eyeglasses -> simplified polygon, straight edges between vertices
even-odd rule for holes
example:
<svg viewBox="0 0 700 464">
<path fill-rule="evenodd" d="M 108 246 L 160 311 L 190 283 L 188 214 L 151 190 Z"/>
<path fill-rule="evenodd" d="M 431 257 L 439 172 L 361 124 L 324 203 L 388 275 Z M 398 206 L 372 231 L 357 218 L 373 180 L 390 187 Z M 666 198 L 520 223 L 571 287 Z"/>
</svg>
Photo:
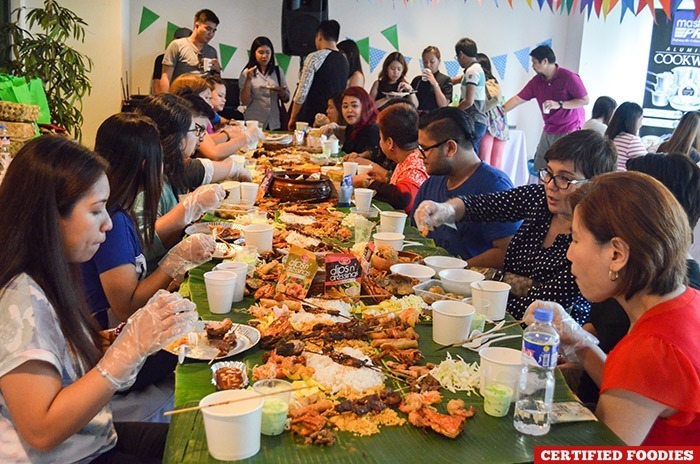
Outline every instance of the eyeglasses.
<svg viewBox="0 0 700 464">
<path fill-rule="evenodd" d="M 418 149 L 421 153 L 423 157 L 427 157 L 426 153 L 430 150 L 438 147 L 453 139 L 447 139 L 443 141 L 433 145 L 425 147 L 423 147 L 420 145 L 418 145 Z"/>
<path fill-rule="evenodd" d="M 557 188 L 563 190 L 567 190 L 570 185 L 584 184 L 589 182 L 589 179 L 576 179 L 572 180 L 567 178 L 563 176 L 556 176 L 552 174 L 549 170 L 545 169 L 538 170 L 538 176 L 540 180 L 547 184 L 554 180 L 554 183 Z"/>
<path fill-rule="evenodd" d="M 199 124 L 195 123 L 195 128 L 191 129 L 190 129 L 186 132 L 194 132 L 196 136 L 197 137 L 201 139 L 205 135 L 206 131 L 205 127 Z"/>
</svg>

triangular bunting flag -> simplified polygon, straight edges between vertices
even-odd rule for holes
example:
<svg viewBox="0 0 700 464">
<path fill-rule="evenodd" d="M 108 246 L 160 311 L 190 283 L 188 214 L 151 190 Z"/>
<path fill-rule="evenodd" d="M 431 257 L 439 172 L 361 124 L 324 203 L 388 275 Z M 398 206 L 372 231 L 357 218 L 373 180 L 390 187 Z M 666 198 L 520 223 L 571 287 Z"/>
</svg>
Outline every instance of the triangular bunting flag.
<svg viewBox="0 0 700 464">
<path fill-rule="evenodd" d="M 399 47 L 398 34 L 397 25 L 395 25 L 381 31 L 382 35 L 389 41 L 396 51 L 398 51 Z"/>
<path fill-rule="evenodd" d="M 286 55 L 282 53 L 275 53 L 275 57 L 277 65 L 281 68 L 284 74 L 286 74 L 289 65 L 291 61 L 291 57 Z"/>
<path fill-rule="evenodd" d="M 460 66 L 458 62 L 453 60 L 451 61 L 444 61 L 447 73 L 450 77 L 454 77 L 457 76 L 460 71 Z"/>
<path fill-rule="evenodd" d="M 526 2 L 530 8 L 531 10 L 532 8 L 532 0 L 526 0 Z"/>
<path fill-rule="evenodd" d="M 219 44 L 220 58 L 222 71 L 224 70 L 230 61 L 237 49 L 237 47 L 232 46 L 223 44 Z"/>
<path fill-rule="evenodd" d="M 594 0 L 594 8 L 597 17 L 600 17 L 601 10 L 602 8 L 602 4 L 603 0 Z"/>
<path fill-rule="evenodd" d="M 554 10 L 553 0 L 547 0 L 547 3 L 551 11 L 553 12 Z M 557 0 L 558 3 L 561 0 Z"/>
<path fill-rule="evenodd" d="M 142 10 L 139 28 L 138 34 L 142 33 L 146 29 L 156 21 L 160 16 L 154 12 L 143 6 Z"/>
<path fill-rule="evenodd" d="M 567 14 L 570 14 L 573 9 L 574 0 L 565 0 L 565 5 L 567 12 Z"/>
<path fill-rule="evenodd" d="M 580 12 L 582 13 L 587 9 L 588 20 L 590 17 L 593 7 L 593 1 L 595 0 L 581 0 L 580 7 Z"/>
<path fill-rule="evenodd" d="M 654 0 L 639 0 L 638 6 L 637 8 L 636 15 L 640 14 L 646 6 L 648 6 L 650 10 L 655 24 L 656 24 L 656 20 L 654 4 Z M 697 3 L 696 5 L 696 10 L 697 8 Z"/>
<path fill-rule="evenodd" d="M 545 2 L 545 0 L 537 0 L 538 5 L 540 10 L 542 10 L 542 8 Z"/>
<path fill-rule="evenodd" d="M 671 15 L 671 0 L 658 0 L 661 5 L 666 16 L 670 19 Z"/>
<path fill-rule="evenodd" d="M 502 81 L 505 79 L 507 63 L 507 54 L 500 55 L 491 57 L 491 60 L 499 75 Z"/>
<path fill-rule="evenodd" d="M 526 72 L 529 72 L 530 58 L 529 54 L 531 50 L 529 46 L 524 48 L 513 52 L 520 63 Z"/>
<path fill-rule="evenodd" d="M 410 63 L 412 59 L 411 57 L 405 56 L 404 57 L 405 61 L 406 59 L 407 64 L 411 64 Z M 421 60 L 421 64 L 422 66 L 422 62 Z"/>
<path fill-rule="evenodd" d="M 634 15 L 634 0 L 621 0 L 621 11 L 620 24 L 624 18 L 625 14 L 627 10 L 631 11 Z"/>
<path fill-rule="evenodd" d="M 369 46 L 369 58 L 370 72 L 373 72 L 375 69 L 381 62 L 384 57 L 388 52 Z"/>
<path fill-rule="evenodd" d="M 369 42 L 369 37 L 366 37 L 366 38 L 358 40 L 356 43 L 358 47 L 360 55 L 368 64 L 369 62 L 369 58 L 370 54 L 369 49 L 370 49 Z"/>
<path fill-rule="evenodd" d="M 671 15 L 674 15 L 677 10 L 682 2 L 682 0 L 673 0 L 671 6 Z"/>
<path fill-rule="evenodd" d="M 167 23 L 166 36 L 165 47 L 163 48 L 167 48 L 171 41 L 174 40 L 174 35 L 176 31 L 181 27 L 177 25 L 170 22 Z"/>
<path fill-rule="evenodd" d="M 552 38 L 550 38 L 546 40 L 538 43 L 537 42 L 537 46 L 544 45 L 548 46 L 548 47 L 552 48 Z"/>
</svg>

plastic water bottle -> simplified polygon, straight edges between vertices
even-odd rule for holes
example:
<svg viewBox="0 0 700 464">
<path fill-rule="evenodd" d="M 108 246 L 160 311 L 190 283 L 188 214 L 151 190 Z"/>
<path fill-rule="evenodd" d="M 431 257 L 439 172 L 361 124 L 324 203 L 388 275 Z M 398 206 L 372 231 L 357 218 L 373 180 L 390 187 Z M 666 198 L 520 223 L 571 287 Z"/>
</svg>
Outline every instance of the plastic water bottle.
<svg viewBox="0 0 700 464">
<path fill-rule="evenodd" d="M 10 135 L 6 125 L 4 123 L 0 123 L 0 181 L 4 178 L 5 173 L 11 161 L 10 148 Z"/>
<path fill-rule="evenodd" d="M 546 434 L 550 429 L 550 422 L 555 382 L 554 375 L 558 357 L 559 336 L 551 323 L 554 315 L 551 311 L 539 308 L 534 311 L 535 322 L 526 329 L 523 336 L 522 355 L 522 368 L 519 383 L 519 389 L 514 412 L 514 426 L 521 433 L 538 436 Z"/>
</svg>

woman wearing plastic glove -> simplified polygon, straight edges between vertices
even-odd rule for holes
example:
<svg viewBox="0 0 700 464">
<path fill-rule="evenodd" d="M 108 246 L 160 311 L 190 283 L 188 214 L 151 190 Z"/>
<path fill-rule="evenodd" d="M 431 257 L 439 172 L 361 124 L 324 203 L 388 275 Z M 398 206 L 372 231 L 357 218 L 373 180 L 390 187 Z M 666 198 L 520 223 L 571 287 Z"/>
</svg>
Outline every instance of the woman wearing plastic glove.
<svg viewBox="0 0 700 464">
<path fill-rule="evenodd" d="M 503 222 L 525 220 L 508 246 L 502 270 L 516 276 L 520 292 L 509 296 L 507 309 L 516 319 L 520 319 L 530 303 L 538 299 L 555 301 L 571 309 L 573 318 L 583 324 L 590 310 L 590 303 L 582 297 L 571 273 L 571 267 L 566 255 L 571 239 L 572 210 L 568 204 L 568 197 L 585 183 L 596 176 L 613 170 L 616 162 L 616 152 L 613 143 L 594 131 L 577 131 L 559 139 L 546 153 L 547 168 L 540 171 L 539 176 L 542 183 L 538 185 L 528 185 L 496 193 L 453 198 L 444 203 L 424 201 L 415 210 L 414 219 L 418 228 L 423 231 L 464 219 L 476 222 Z"/>
<path fill-rule="evenodd" d="M 90 462 L 99 458 L 109 462 L 161 462 L 168 425 L 148 423 L 114 424 L 108 403 L 115 392 L 130 386 L 145 358 L 191 329 L 197 318 L 193 303 L 163 291 L 132 316 L 115 342 L 103 355 L 98 335 L 83 299 L 80 279 L 76 266 L 92 257 L 112 225 L 106 206 L 110 188 L 102 163 L 91 151 L 66 138 L 46 135 L 30 141 L 17 154 L 0 188 L 0 258 L 3 264 L 0 274 L 0 407 L 0 462 Z"/>
<path fill-rule="evenodd" d="M 687 215 L 668 189 L 651 177 L 640 173 L 628 172 L 602 175 L 572 195 L 573 219 L 573 241 L 566 255 L 572 264 L 572 272 L 583 295 L 591 301 L 599 302 L 612 297 L 618 301 L 630 319 L 630 331 L 606 357 L 588 333 L 582 330 L 560 306 L 550 306 L 555 311 L 555 323 L 561 336 L 561 345 L 569 354 L 574 353 L 586 371 L 602 389 L 596 411 L 597 417 L 629 445 L 698 445 L 700 438 L 700 344 L 700 292 L 687 286 L 686 257 L 691 235 Z M 531 308 L 543 306 L 539 302 Z"/>
</svg>

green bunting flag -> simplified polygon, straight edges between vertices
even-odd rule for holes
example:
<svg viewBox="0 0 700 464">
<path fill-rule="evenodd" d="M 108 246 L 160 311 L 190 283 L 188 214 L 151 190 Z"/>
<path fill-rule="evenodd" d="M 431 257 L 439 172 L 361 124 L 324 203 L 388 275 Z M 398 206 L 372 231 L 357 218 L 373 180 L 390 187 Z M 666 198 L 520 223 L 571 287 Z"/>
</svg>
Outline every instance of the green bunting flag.
<svg viewBox="0 0 700 464">
<path fill-rule="evenodd" d="M 167 25 L 166 35 L 165 46 L 164 48 L 167 48 L 171 41 L 174 40 L 174 35 L 177 30 L 181 27 L 177 25 L 170 22 L 168 22 Z"/>
<path fill-rule="evenodd" d="M 223 44 L 219 44 L 220 57 L 222 70 L 224 70 L 230 61 L 235 52 L 236 52 L 237 48 L 232 46 Z"/>
<path fill-rule="evenodd" d="M 398 35 L 397 25 L 393 26 L 381 31 L 382 35 L 390 42 L 397 52 L 399 50 L 399 46 Z"/>
<path fill-rule="evenodd" d="M 160 16 L 154 12 L 143 6 L 141 17 L 139 29 L 139 34 L 141 33 L 156 21 Z"/>
<path fill-rule="evenodd" d="M 369 53 L 370 55 L 369 48 L 370 48 L 369 43 L 369 37 L 366 37 L 366 38 L 356 41 L 360 54 L 361 57 L 368 63 L 369 63 Z"/>
<path fill-rule="evenodd" d="M 291 57 L 286 55 L 282 53 L 275 53 L 275 58 L 278 65 L 282 70 L 284 74 L 286 74 L 291 60 Z"/>
</svg>

